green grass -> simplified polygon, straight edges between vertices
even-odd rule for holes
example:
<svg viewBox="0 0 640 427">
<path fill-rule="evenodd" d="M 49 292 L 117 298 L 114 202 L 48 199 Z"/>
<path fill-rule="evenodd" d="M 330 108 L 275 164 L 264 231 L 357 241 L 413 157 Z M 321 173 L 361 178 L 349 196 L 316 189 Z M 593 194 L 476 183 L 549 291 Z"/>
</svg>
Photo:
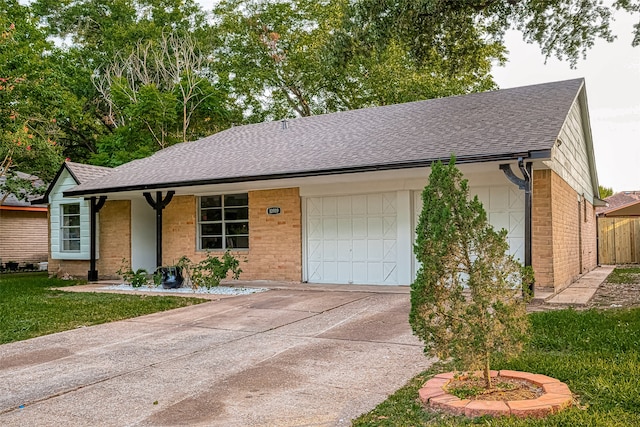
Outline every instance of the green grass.
<svg viewBox="0 0 640 427">
<path fill-rule="evenodd" d="M 616 267 L 608 277 L 607 280 L 609 283 L 622 284 L 629 284 L 636 283 L 640 282 L 640 267 Z"/>
<path fill-rule="evenodd" d="M 49 279 L 45 273 L 28 273 L 26 274 L 10 274 L 0 275 L 0 344 L 12 342 L 76 328 L 130 318 L 142 315 L 200 303 L 206 301 L 202 299 L 162 296 L 146 296 L 99 293 L 85 293 L 67 292 L 51 289 L 51 287 L 63 287 L 77 284 L 77 282 Z"/>
<path fill-rule="evenodd" d="M 533 327 L 532 339 L 521 356 L 513 360 L 495 360 L 492 369 L 511 369 L 545 374 L 565 382 L 576 395 L 580 405 L 543 419 L 489 418 L 468 419 L 431 412 L 423 408 L 416 400 L 418 390 L 424 382 L 437 373 L 451 370 L 444 364 L 440 364 L 414 378 L 405 386 L 372 411 L 354 420 L 353 426 L 469 426 L 473 425 L 492 426 L 640 426 L 640 309 L 601 311 L 593 310 L 585 311 L 565 310 L 530 314 Z"/>
</svg>

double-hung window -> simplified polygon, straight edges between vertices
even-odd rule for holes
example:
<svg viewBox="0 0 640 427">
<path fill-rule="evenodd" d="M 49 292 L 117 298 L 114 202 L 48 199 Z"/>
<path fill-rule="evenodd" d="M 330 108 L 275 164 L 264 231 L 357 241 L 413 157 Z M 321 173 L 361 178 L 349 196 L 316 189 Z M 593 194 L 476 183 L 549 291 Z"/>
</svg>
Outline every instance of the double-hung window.
<svg viewBox="0 0 640 427">
<path fill-rule="evenodd" d="M 248 193 L 234 194 L 204 196 L 199 198 L 199 249 L 205 250 L 226 249 L 249 249 L 249 220 Z"/>
<path fill-rule="evenodd" d="M 65 204 L 61 205 L 61 252 L 77 252 L 81 250 L 80 237 L 81 222 L 80 219 L 80 203 L 76 203 L 72 204 Z"/>
</svg>

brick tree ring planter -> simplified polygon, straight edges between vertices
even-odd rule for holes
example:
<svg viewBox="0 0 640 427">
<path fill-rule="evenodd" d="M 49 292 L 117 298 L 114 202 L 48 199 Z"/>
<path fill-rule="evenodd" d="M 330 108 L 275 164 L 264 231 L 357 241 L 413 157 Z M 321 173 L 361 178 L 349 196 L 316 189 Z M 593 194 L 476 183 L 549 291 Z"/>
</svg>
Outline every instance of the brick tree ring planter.
<svg viewBox="0 0 640 427">
<path fill-rule="evenodd" d="M 420 400 L 434 409 L 441 410 L 457 415 L 464 415 L 468 417 L 477 417 L 485 415 L 496 416 L 514 416 L 522 418 L 529 417 L 541 418 L 571 406 L 573 399 L 572 394 L 567 385 L 558 380 L 544 375 L 507 370 L 491 371 L 491 377 L 501 377 L 527 381 L 542 388 L 543 394 L 536 399 L 505 401 L 490 401 L 461 399 L 445 391 L 446 385 L 454 379 L 455 373 L 451 372 L 439 374 L 427 381 L 419 391 Z"/>
</svg>

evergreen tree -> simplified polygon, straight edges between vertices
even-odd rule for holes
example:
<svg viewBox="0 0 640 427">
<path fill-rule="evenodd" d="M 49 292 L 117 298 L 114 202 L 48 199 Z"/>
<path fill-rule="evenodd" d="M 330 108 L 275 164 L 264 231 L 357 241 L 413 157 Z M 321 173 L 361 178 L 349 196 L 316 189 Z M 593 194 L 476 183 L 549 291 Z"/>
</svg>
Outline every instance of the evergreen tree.
<svg viewBox="0 0 640 427">
<path fill-rule="evenodd" d="M 423 207 L 417 228 L 417 238 L 414 250 L 421 267 L 411 289 L 411 310 L 409 320 L 414 332 L 425 344 L 425 353 L 444 359 L 451 359 L 457 369 L 472 370 L 483 369 L 487 388 L 491 388 L 490 365 L 492 353 L 499 352 L 508 356 L 520 352 L 528 330 L 525 301 L 522 296 L 522 283 L 530 278 L 527 270 L 507 252 L 506 230 L 497 231 L 488 223 L 486 213 L 477 197 L 469 199 L 468 184 L 455 164 L 454 156 L 446 166 L 439 162 L 433 165 L 429 181 L 422 194 Z"/>
</svg>

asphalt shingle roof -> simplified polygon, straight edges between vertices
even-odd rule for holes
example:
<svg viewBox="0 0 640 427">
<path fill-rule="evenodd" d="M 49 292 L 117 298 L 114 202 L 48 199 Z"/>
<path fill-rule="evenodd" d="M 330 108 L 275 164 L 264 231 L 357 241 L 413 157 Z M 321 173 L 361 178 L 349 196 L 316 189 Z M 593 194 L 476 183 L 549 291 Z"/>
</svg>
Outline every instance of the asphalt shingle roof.
<svg viewBox="0 0 640 427">
<path fill-rule="evenodd" d="M 170 187 L 187 185 L 333 173 L 348 170 L 369 170 L 379 168 L 397 168 L 429 163 L 437 159 L 447 159 L 454 153 L 460 159 L 486 160 L 532 151 L 552 149 L 569 111 L 584 84 L 583 78 L 509 89 L 293 119 L 288 120 L 286 130 L 280 121 L 234 127 L 197 141 L 178 144 L 160 151 L 149 157 L 131 162 L 114 169 L 112 173 L 99 179 L 85 182 L 65 194 L 71 195 Z"/>
<path fill-rule="evenodd" d="M 598 207 L 596 210 L 597 214 L 605 214 L 614 211 L 640 203 L 640 191 L 622 191 L 614 194 L 604 199 L 607 203 L 607 207 Z"/>
<path fill-rule="evenodd" d="M 32 205 L 31 201 L 37 199 L 41 197 L 40 195 L 26 194 L 26 197 L 22 197 L 19 199 L 15 194 L 11 193 L 7 197 L 2 204 L 5 206 L 22 207 L 28 207 Z M 18 178 L 32 180 L 37 188 L 45 184 L 38 177 L 20 172 L 18 170 L 17 174 Z M 6 176 L 2 176 L 0 179 L 0 185 L 4 184 L 6 180 Z M 0 192 L 0 200 L 2 200 L 6 193 Z"/>
<path fill-rule="evenodd" d="M 66 162 L 67 166 L 76 179 L 80 184 L 89 182 L 95 179 L 104 177 L 114 171 L 112 168 L 90 165 L 72 162 Z"/>
</svg>

